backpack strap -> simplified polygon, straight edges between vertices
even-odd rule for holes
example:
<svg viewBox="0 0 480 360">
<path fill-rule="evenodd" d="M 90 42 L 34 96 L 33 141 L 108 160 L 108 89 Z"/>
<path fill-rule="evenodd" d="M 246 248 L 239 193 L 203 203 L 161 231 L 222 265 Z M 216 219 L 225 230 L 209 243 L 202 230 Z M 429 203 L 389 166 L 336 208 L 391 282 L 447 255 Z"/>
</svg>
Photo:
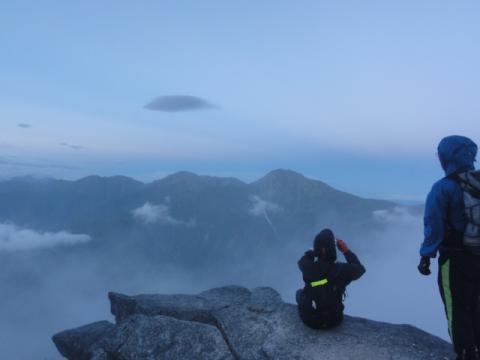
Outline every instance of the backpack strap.
<svg viewBox="0 0 480 360">
<path fill-rule="evenodd" d="M 473 196 L 477 198 L 480 198 L 480 179 L 479 179 L 475 177 L 473 172 L 467 172 L 458 176 L 460 177 L 460 178 L 462 182 L 464 190 L 468 192 Z M 479 173 L 476 174 L 480 175 Z"/>
<path fill-rule="evenodd" d="M 330 270 L 329 268 L 328 276 L 332 281 L 333 282 L 338 278 L 340 274 L 342 269 L 341 266 L 339 266 L 335 267 L 335 263 Z M 341 302 L 343 302 L 345 300 L 346 296 L 346 288 L 345 288 L 341 295 Z"/>
<path fill-rule="evenodd" d="M 476 171 L 467 171 L 460 173 L 455 173 L 451 174 L 446 177 L 457 182 L 463 190 L 467 192 L 474 197 L 480 198 L 480 180 L 471 174 L 474 173 L 480 173 Z"/>
<path fill-rule="evenodd" d="M 310 286 L 313 288 L 314 287 L 327 285 L 328 283 L 328 278 L 323 278 L 323 279 L 316 281 L 310 282 Z"/>
<path fill-rule="evenodd" d="M 320 279 L 318 279 L 309 283 L 310 287 L 312 288 L 316 287 L 323 286 L 327 285 L 332 278 L 330 275 L 335 264 L 334 262 L 332 265 L 330 265 L 324 276 Z"/>
</svg>

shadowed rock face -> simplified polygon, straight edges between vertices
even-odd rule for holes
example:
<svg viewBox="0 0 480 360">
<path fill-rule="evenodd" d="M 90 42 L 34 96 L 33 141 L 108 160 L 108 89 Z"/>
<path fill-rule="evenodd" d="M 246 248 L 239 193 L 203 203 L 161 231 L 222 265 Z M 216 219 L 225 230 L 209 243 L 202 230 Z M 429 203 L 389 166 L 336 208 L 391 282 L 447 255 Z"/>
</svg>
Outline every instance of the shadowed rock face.
<svg viewBox="0 0 480 360">
<path fill-rule="evenodd" d="M 299 319 L 296 306 L 282 302 L 278 293 L 270 288 L 256 288 L 252 290 L 235 286 L 229 286 L 206 291 L 196 295 L 147 295 L 129 296 L 109 292 L 112 312 L 116 319 L 116 325 L 104 321 L 65 331 L 54 336 L 53 341 L 62 355 L 71 360 L 93 359 L 98 360 L 159 359 L 318 359 L 324 360 L 361 359 L 369 360 L 384 359 L 406 360 L 415 359 L 453 359 L 451 345 L 436 337 L 408 325 L 395 325 L 347 316 L 339 328 L 329 331 L 314 330 L 305 326 Z"/>
<path fill-rule="evenodd" d="M 184 359 L 186 354 L 190 354 L 191 358 L 197 359 L 220 360 L 233 358 L 222 335 L 216 327 L 198 322 L 185 321 L 165 316 L 149 316 L 134 314 L 115 326 L 107 322 L 96 323 L 58 334 L 53 337 L 54 342 L 61 353 L 68 359 L 122 360 L 133 359 Z M 96 335 L 103 331 L 103 336 L 91 336 L 92 331 Z"/>
</svg>

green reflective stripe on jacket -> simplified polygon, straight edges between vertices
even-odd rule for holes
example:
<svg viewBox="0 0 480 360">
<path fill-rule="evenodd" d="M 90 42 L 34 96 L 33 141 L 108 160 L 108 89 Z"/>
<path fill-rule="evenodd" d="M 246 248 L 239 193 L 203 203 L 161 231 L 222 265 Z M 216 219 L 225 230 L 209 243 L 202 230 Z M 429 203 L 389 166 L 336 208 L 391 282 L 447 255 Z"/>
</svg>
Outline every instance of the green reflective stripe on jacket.
<svg viewBox="0 0 480 360">
<path fill-rule="evenodd" d="M 321 280 L 312 282 L 309 284 L 313 287 L 326 285 L 328 283 L 328 279 L 323 279 Z"/>
</svg>

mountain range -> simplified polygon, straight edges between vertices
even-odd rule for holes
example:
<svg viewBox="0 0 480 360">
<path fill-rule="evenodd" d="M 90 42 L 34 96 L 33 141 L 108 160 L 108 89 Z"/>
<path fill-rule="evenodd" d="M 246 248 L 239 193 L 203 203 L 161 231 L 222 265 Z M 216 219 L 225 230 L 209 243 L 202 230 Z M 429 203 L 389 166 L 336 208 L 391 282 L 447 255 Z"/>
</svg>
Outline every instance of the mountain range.
<svg viewBox="0 0 480 360">
<path fill-rule="evenodd" d="M 259 251 L 282 245 L 301 242 L 307 244 L 321 227 L 330 227 L 343 236 L 356 239 L 359 232 L 372 231 L 381 226 L 372 215 L 374 211 L 394 209 L 396 205 L 389 201 L 365 199 L 337 190 L 321 181 L 309 179 L 298 173 L 287 170 L 274 170 L 255 182 L 248 183 L 232 178 L 201 176 L 188 172 L 179 172 L 147 184 L 122 176 L 105 177 L 89 176 L 76 181 L 22 178 L 0 182 L 0 223 L 11 222 L 19 227 L 41 232 L 67 231 L 72 233 L 89 235 L 93 240 L 88 246 L 106 246 L 110 248 L 133 242 L 159 257 L 160 253 L 169 258 L 182 255 L 184 261 L 195 262 L 198 253 L 207 254 L 211 257 L 222 256 L 226 251 L 238 254 L 255 249 Z"/>
</svg>

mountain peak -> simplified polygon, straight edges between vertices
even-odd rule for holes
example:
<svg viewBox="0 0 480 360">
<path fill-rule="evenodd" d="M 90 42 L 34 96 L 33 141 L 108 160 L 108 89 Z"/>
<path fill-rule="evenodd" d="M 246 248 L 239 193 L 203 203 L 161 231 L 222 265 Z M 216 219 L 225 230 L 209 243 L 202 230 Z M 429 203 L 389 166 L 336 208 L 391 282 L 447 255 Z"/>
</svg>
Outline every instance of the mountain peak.
<svg viewBox="0 0 480 360">
<path fill-rule="evenodd" d="M 276 179 L 281 178 L 298 179 L 302 179 L 302 180 L 306 179 L 306 177 L 300 173 L 287 169 L 278 169 L 271 171 L 264 176 L 264 178 L 272 178 Z"/>
<path fill-rule="evenodd" d="M 318 187 L 335 191 L 333 188 L 321 181 L 317 180 L 310 179 L 306 177 L 300 173 L 290 170 L 284 169 L 278 169 L 272 171 L 268 173 L 263 177 L 252 184 L 253 186 L 263 188 L 269 188 L 270 190 L 277 189 L 289 188 L 289 189 L 302 187 L 301 188 Z"/>
<path fill-rule="evenodd" d="M 200 176 L 192 172 L 188 171 L 179 171 L 174 173 L 167 176 L 161 180 L 160 181 L 164 180 L 171 181 L 181 181 L 198 179 Z"/>
<path fill-rule="evenodd" d="M 188 185 L 198 185 L 203 186 L 207 185 L 216 186 L 232 186 L 245 185 L 243 182 L 235 178 L 229 177 L 221 177 L 201 175 L 196 174 L 192 172 L 185 171 L 181 171 L 172 174 L 160 180 L 154 181 L 153 184 L 168 184 L 175 185 L 179 184 Z"/>
<path fill-rule="evenodd" d="M 72 183 L 82 192 L 86 192 L 91 196 L 97 197 L 98 196 L 102 197 L 109 193 L 108 198 L 114 198 L 120 195 L 123 195 L 134 192 L 145 186 L 145 184 L 132 178 L 124 176 L 114 176 L 104 177 L 96 175 L 92 175 L 80 179 Z"/>
<path fill-rule="evenodd" d="M 85 177 L 84 177 L 77 180 L 75 182 L 79 183 L 96 184 L 94 183 L 110 182 L 123 183 L 121 182 L 128 183 L 132 183 L 143 184 L 143 183 L 139 181 L 129 177 L 121 175 L 108 176 L 90 175 Z"/>
</svg>

